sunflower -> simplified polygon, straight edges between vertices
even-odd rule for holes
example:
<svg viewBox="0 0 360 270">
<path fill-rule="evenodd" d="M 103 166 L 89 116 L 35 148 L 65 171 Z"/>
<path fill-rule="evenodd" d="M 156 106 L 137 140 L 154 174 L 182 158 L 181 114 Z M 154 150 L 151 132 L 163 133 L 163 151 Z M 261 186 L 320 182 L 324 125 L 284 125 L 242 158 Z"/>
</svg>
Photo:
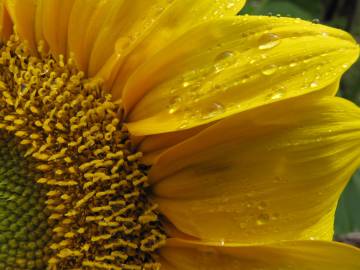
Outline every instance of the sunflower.
<svg viewBox="0 0 360 270">
<path fill-rule="evenodd" d="M 332 269 L 355 270 L 360 268 L 360 251 L 355 248 L 332 241 L 334 214 L 339 196 L 349 178 L 360 164 L 360 109 L 348 101 L 334 96 L 341 76 L 358 57 L 359 47 L 350 35 L 340 30 L 298 19 L 263 16 L 235 16 L 246 2 L 242 0 L 140 0 L 126 1 L 102 0 L 10 0 L 0 2 L 1 47 L 0 53 L 0 269 L 167 269 Z"/>
</svg>

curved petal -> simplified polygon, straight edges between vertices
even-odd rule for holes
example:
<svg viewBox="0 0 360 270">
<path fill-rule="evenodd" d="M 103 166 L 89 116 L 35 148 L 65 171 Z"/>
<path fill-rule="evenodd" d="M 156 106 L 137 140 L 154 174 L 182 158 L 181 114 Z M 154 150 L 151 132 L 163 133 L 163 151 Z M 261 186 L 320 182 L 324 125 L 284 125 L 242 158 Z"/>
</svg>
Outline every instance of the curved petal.
<svg viewBox="0 0 360 270">
<path fill-rule="evenodd" d="M 7 40 L 10 36 L 12 32 L 13 29 L 11 28 L 13 27 L 11 19 L 9 14 L 5 6 L 5 4 L 3 0 L 1 0 L 0 3 L 0 40 L 3 41 Z"/>
<path fill-rule="evenodd" d="M 68 28 L 69 19 L 75 0 L 43 0 L 41 4 L 42 6 L 42 13 L 41 20 L 43 35 L 49 46 L 51 52 L 55 55 L 61 55 L 67 56 L 67 50 Z"/>
<path fill-rule="evenodd" d="M 123 101 L 128 114 L 128 127 L 132 133 L 139 136 L 162 133 L 185 129 L 215 121 L 236 113 L 276 101 L 317 91 L 336 82 L 344 71 L 358 58 L 359 48 L 355 41 L 345 32 L 332 28 L 295 19 L 259 16 L 242 16 L 205 23 L 188 32 L 155 55 L 139 68 L 130 78 L 125 88 Z"/>
<path fill-rule="evenodd" d="M 149 136 L 145 137 L 138 146 L 139 151 L 143 152 L 143 161 L 147 164 L 152 164 L 158 159 L 159 155 L 171 147 L 189 138 L 194 136 L 207 127 L 206 125 L 204 126 L 197 127 L 190 129 L 186 130 L 177 132 L 167 133 Z"/>
<path fill-rule="evenodd" d="M 46 2 L 46 0 L 37 0 L 33 3 L 35 3 L 34 20 L 34 25 L 35 29 L 34 30 L 35 40 L 35 44 L 37 47 L 40 41 L 45 41 L 45 39 L 43 29 L 43 20 L 42 20 L 44 12 L 44 2 Z M 47 46 L 47 44 L 43 44 L 46 46 Z"/>
<path fill-rule="evenodd" d="M 221 0 L 217 1 L 209 0 L 199 0 L 195 1 L 191 0 L 152 0 L 148 1 L 138 0 L 132 1 L 124 1 L 117 14 L 109 17 L 105 25 L 97 34 L 94 44 L 89 43 L 92 48 L 90 60 L 89 72 L 90 76 L 96 75 L 105 79 L 105 85 L 110 88 L 115 98 L 119 98 L 125 83 L 134 70 L 148 58 L 153 55 L 167 44 L 195 25 L 203 21 L 230 15 L 235 15 L 243 6 L 246 0 Z"/>
<path fill-rule="evenodd" d="M 209 243 L 203 243 L 173 239 L 169 239 L 165 247 L 161 248 L 161 259 L 162 269 L 167 270 L 197 270 L 201 269 L 212 270 L 218 270 L 222 269 L 233 270 L 256 270 L 260 269 L 273 270 L 285 269 L 308 270 L 355 270 L 360 269 L 360 250 L 350 246 L 334 242 L 310 241 L 306 241 L 286 242 L 273 244 L 254 246 L 220 246 Z"/>
<path fill-rule="evenodd" d="M 97 30 L 92 41 L 84 42 L 89 54 L 89 65 L 88 69 L 90 76 L 96 76 L 104 78 L 108 88 L 114 79 L 117 72 L 125 58 L 143 38 L 164 13 L 171 5 L 171 1 L 154 0 L 148 1 L 134 0 L 136 1 L 109 1 L 107 6 L 103 6 L 104 14 L 97 17 L 94 21 L 94 26 L 99 25 L 104 25 Z M 92 32 L 95 30 L 89 30 Z"/>
<path fill-rule="evenodd" d="M 160 211 L 180 230 L 189 235 L 203 239 L 244 243 L 261 243 L 281 240 L 316 239 L 332 239 L 334 212 L 338 198 L 346 183 L 360 162 L 360 109 L 348 101 L 334 97 L 328 97 L 318 100 L 307 97 L 288 100 L 248 111 L 223 120 L 162 154 L 149 173 L 150 182 L 153 186 L 154 199 L 159 205 Z"/>
<path fill-rule="evenodd" d="M 188 10 L 182 14 L 184 7 L 191 9 L 194 5 L 199 12 L 194 15 L 199 15 L 202 13 L 206 14 L 209 10 L 213 11 L 214 6 L 218 8 L 226 4 L 231 5 L 228 9 L 232 9 L 243 5 L 244 0 L 227 0 L 217 1 L 203 0 L 199 1 L 177 0 L 173 1 L 157 0 L 141 1 L 143 0 L 125 1 L 112 1 L 76 0 L 70 17 L 69 28 L 69 50 L 74 53 L 75 58 L 82 69 L 89 72 L 89 76 L 98 76 L 103 78 L 107 86 L 111 85 L 125 57 L 150 33 L 152 28 L 157 28 L 155 33 L 158 35 L 160 30 L 171 28 L 170 23 L 159 17 L 170 16 L 179 20 L 179 23 L 172 25 L 171 33 L 174 38 L 179 35 L 175 31 L 185 31 L 181 28 L 188 28 L 184 22 L 192 25 L 195 18 L 199 21 L 198 17 L 190 18 Z M 158 40 L 157 47 L 149 48 L 147 54 L 153 53 L 153 50 L 160 48 L 162 43 Z M 203 10 L 207 3 L 208 10 Z M 220 9 L 218 14 L 224 14 Z M 151 39 L 155 38 L 153 33 Z M 213 2 L 217 4 L 210 4 Z M 138 60 L 142 61 L 140 57 Z"/>
<path fill-rule="evenodd" d="M 37 52 L 36 45 L 35 22 L 35 17 L 37 6 L 37 0 L 6 0 L 5 4 L 9 12 L 10 16 L 21 39 L 26 40 L 29 44 L 29 46 L 33 52 Z"/>
<path fill-rule="evenodd" d="M 142 161 L 148 164 L 154 164 L 160 155 L 165 151 L 171 147 L 189 138 L 194 136 L 206 128 L 216 123 L 217 121 L 208 124 L 199 126 L 192 128 L 168 133 L 156 134 L 142 137 L 143 139 L 137 145 L 138 149 L 143 153 Z M 316 97 L 320 98 L 324 96 L 330 96 L 335 95 L 339 87 L 340 80 L 337 80 L 336 82 L 326 87 L 321 90 L 308 94 L 316 98 Z"/>
</svg>

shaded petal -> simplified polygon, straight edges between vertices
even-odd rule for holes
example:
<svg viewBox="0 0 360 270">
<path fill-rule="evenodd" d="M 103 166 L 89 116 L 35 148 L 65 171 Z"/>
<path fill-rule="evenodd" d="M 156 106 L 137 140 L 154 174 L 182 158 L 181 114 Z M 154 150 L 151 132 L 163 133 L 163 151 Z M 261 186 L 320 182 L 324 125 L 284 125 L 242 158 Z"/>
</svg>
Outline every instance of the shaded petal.
<svg viewBox="0 0 360 270">
<path fill-rule="evenodd" d="M 161 249 L 161 257 L 162 269 L 167 270 L 197 270 L 201 269 L 212 270 L 218 270 L 222 269 L 233 270 L 256 270 L 260 269 L 273 270 L 288 269 L 305 270 L 353 270 L 360 269 L 360 250 L 350 246 L 334 242 L 310 241 L 302 241 L 288 242 L 256 246 L 216 246 L 210 243 L 203 243 L 170 239 L 165 247 Z"/>
<path fill-rule="evenodd" d="M 68 24 L 68 53 L 74 57 L 81 70 L 87 71 L 89 56 L 96 36 L 104 25 L 102 24 L 106 21 L 107 13 L 111 13 L 111 8 L 121 5 L 124 1 L 112 1 L 104 0 L 106 1 L 84 0 L 75 0 L 74 4 L 73 4 Z M 110 50 L 111 46 L 107 49 Z"/>
<path fill-rule="evenodd" d="M 45 39 L 43 29 L 43 20 L 42 20 L 44 12 L 44 2 L 50 2 L 47 0 L 36 0 L 35 3 L 35 9 L 33 17 L 34 15 L 35 17 L 34 22 L 35 26 L 34 24 L 35 30 L 34 28 L 35 40 L 35 44 L 37 47 L 40 41 L 45 41 Z"/>
<path fill-rule="evenodd" d="M 11 34 L 13 29 L 12 30 L 13 25 L 9 14 L 7 9 L 6 9 L 4 1 L 0 1 L 0 40 L 4 41 L 8 39 L 9 38 Z"/>
<path fill-rule="evenodd" d="M 51 51 L 54 55 L 61 55 L 67 56 L 67 50 L 68 28 L 69 19 L 75 0 L 43 0 L 41 4 L 42 6 L 42 14 L 41 19 L 42 25 L 43 35 L 48 44 Z"/>
<path fill-rule="evenodd" d="M 169 132 L 193 127 L 214 121 L 242 111 L 280 100 L 320 90 L 338 81 L 341 75 L 358 57 L 359 47 L 347 33 L 333 28 L 296 19 L 258 16 L 244 16 L 231 19 L 226 19 L 205 23 L 189 31 L 150 59 L 133 74 L 126 85 L 123 102 L 128 113 L 128 126 L 131 132 L 137 136 Z"/>
<path fill-rule="evenodd" d="M 37 6 L 37 0 L 6 0 L 5 4 L 9 12 L 11 18 L 15 26 L 17 32 L 22 40 L 26 40 L 29 44 L 29 46 L 33 52 L 37 52 L 36 45 L 35 22 L 35 17 Z"/>
<path fill-rule="evenodd" d="M 248 111 L 223 120 L 162 154 L 149 173 L 150 182 L 153 186 L 154 199 L 159 205 L 160 211 L 180 230 L 189 235 L 203 239 L 244 243 L 260 243 L 281 240 L 306 239 L 332 239 L 334 212 L 338 198 L 347 181 L 359 164 L 360 160 L 360 109 L 348 101 L 334 97 L 326 97 L 320 100 L 313 98 L 305 97 L 285 101 Z"/>
<path fill-rule="evenodd" d="M 145 137 L 138 146 L 139 151 L 143 152 L 143 161 L 147 164 L 153 164 L 157 160 L 158 156 L 169 148 L 197 134 L 201 131 L 207 127 L 206 124 L 205 126 L 197 127 L 190 129 L 176 132 L 160 134 L 148 136 Z"/>
</svg>

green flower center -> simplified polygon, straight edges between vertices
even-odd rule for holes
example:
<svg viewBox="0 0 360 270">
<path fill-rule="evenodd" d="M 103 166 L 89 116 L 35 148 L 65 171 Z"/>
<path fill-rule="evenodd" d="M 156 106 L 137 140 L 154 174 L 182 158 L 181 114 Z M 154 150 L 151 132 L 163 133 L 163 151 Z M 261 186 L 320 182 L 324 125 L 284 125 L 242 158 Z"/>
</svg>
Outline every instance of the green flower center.
<svg viewBox="0 0 360 270">
<path fill-rule="evenodd" d="M 0 135 L 0 244 L 0 269 L 44 269 L 49 255 L 45 248 L 51 239 L 52 235 L 48 225 L 47 218 L 49 214 L 45 204 L 47 190 L 45 186 L 36 185 L 35 181 L 39 176 L 31 166 L 33 164 L 23 157 L 23 152 L 18 147 L 18 141 L 14 138 L 1 132 Z"/>
<path fill-rule="evenodd" d="M 33 56 L 26 46 L 14 35 L 0 50 L 0 150 L 2 154 L 0 186 L 0 214 L 2 218 L 0 230 L 1 255 L 0 262 L 1 269 L 50 269 L 158 269 L 160 265 L 156 261 L 156 251 L 166 240 L 156 210 L 157 206 L 150 201 L 146 193 L 148 168 L 140 163 L 141 153 L 134 151 L 128 132 L 122 123 L 120 104 L 113 103 L 109 94 L 104 93 L 98 80 L 88 80 L 84 78 L 84 73 L 79 71 L 71 58 L 66 63 L 61 55 L 56 59 L 44 52 L 40 43 L 38 52 L 39 56 Z"/>
</svg>

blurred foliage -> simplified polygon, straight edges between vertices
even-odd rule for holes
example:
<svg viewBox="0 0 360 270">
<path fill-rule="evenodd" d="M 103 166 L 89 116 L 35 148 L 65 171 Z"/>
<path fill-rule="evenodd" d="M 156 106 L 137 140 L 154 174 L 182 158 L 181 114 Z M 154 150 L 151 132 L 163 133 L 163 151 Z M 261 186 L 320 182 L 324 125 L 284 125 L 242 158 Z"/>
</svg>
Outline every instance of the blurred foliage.
<svg viewBox="0 0 360 270">
<path fill-rule="evenodd" d="M 360 0 L 248 0 L 247 4 L 240 14 L 265 15 L 270 15 L 294 17 L 321 23 L 343 29 L 349 32 L 360 42 Z M 354 176 L 344 191 L 340 200 L 336 214 L 335 229 L 335 233 L 339 235 L 351 232 L 360 231 L 360 169 Z M 343 77 L 340 88 L 339 95 L 352 101 L 360 105 L 360 59 Z"/>
<path fill-rule="evenodd" d="M 337 214 L 337 218 L 335 224 L 337 233 L 342 234 L 350 232 L 360 231 L 360 220 L 359 207 L 360 185 L 360 169 L 353 177 L 353 181 L 350 182 L 344 191 L 343 194 L 342 200 L 339 202 Z"/>
</svg>

